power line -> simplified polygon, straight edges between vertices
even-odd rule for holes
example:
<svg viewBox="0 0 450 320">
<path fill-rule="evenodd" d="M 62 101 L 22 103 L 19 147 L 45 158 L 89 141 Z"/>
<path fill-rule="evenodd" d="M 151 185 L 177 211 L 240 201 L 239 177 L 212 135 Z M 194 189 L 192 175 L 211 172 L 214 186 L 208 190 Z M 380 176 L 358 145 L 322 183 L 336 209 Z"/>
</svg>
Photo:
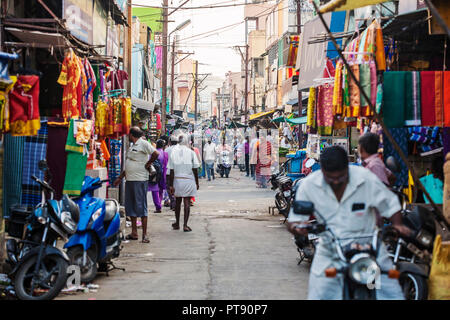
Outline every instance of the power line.
<svg viewBox="0 0 450 320">
<path fill-rule="evenodd" d="M 251 5 L 248 3 L 237 3 L 239 4 L 220 5 L 216 5 L 214 4 L 205 6 L 189 7 L 179 8 L 179 10 L 185 10 L 206 9 L 222 8 L 231 7 L 235 7 L 240 6 Z M 147 5 L 133 4 L 133 6 L 140 7 L 148 8 L 163 9 L 166 7 L 162 6 L 151 6 Z M 272 0 L 265 0 L 254 4 L 260 4 L 268 2 Z M 167 7 L 167 9 L 175 9 L 178 7 Z"/>
</svg>

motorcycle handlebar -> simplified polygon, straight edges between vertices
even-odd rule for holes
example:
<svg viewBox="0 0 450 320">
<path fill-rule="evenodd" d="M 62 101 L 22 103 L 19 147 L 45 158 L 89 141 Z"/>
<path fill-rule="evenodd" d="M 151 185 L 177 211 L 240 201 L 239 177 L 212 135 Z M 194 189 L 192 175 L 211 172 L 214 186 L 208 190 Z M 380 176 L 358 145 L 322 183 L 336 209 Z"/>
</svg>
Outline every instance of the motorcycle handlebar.
<svg viewBox="0 0 450 320">
<path fill-rule="evenodd" d="M 32 175 L 31 178 L 41 185 L 44 188 L 53 193 L 55 193 L 55 190 L 46 182 L 41 180 L 34 175 Z"/>
</svg>

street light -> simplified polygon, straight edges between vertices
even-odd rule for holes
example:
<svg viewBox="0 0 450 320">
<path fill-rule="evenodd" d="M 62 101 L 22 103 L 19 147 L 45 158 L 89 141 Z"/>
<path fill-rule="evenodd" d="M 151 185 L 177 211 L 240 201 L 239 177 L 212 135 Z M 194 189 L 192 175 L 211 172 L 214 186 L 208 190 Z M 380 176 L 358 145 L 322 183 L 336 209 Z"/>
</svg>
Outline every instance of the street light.
<svg viewBox="0 0 450 320">
<path fill-rule="evenodd" d="M 175 56 L 175 40 L 174 38 L 172 49 L 172 61 L 171 66 L 172 64 L 171 77 L 171 106 L 170 111 L 172 115 L 173 113 L 174 99 L 174 87 L 173 89 L 174 83 L 174 76 Z M 173 31 L 169 33 L 168 38 L 168 43 L 170 46 L 170 37 L 172 33 L 183 29 L 191 23 L 191 22 L 190 18 L 176 27 Z"/>
</svg>

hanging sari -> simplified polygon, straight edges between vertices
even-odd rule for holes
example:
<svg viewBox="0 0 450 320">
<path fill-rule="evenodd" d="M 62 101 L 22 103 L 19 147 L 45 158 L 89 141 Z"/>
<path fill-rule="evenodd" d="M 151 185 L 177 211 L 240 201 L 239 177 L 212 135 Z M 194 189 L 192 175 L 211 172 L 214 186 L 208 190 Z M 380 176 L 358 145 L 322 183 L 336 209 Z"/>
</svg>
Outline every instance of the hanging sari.
<svg viewBox="0 0 450 320">
<path fill-rule="evenodd" d="M 310 88 L 308 103 L 307 110 L 307 126 L 313 127 L 314 128 L 316 126 L 315 121 L 315 115 L 316 95 L 316 89 L 313 87 Z"/>
<path fill-rule="evenodd" d="M 333 107 L 333 115 L 341 115 L 343 112 L 342 104 L 343 102 L 343 91 L 342 86 L 343 68 L 343 64 L 340 60 L 336 65 L 335 79 L 335 83 L 333 91 L 333 99 L 332 103 Z"/>
</svg>

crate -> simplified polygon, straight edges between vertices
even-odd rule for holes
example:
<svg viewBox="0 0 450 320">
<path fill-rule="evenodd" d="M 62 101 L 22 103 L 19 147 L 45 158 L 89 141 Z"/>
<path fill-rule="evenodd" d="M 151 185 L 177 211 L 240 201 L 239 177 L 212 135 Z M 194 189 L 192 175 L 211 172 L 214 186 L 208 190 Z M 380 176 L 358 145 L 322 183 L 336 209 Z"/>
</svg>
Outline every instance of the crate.
<svg viewBox="0 0 450 320">
<path fill-rule="evenodd" d="M 301 150 L 300 150 L 293 154 L 288 154 L 286 157 L 291 159 L 288 170 L 290 174 L 291 173 L 301 173 L 302 169 L 302 164 L 306 156 L 306 152 Z"/>
<path fill-rule="evenodd" d="M 7 231 L 9 236 L 23 239 L 25 226 L 27 222 L 27 217 L 31 214 L 31 210 L 26 206 L 16 205 L 11 207 L 7 225 Z"/>
</svg>

